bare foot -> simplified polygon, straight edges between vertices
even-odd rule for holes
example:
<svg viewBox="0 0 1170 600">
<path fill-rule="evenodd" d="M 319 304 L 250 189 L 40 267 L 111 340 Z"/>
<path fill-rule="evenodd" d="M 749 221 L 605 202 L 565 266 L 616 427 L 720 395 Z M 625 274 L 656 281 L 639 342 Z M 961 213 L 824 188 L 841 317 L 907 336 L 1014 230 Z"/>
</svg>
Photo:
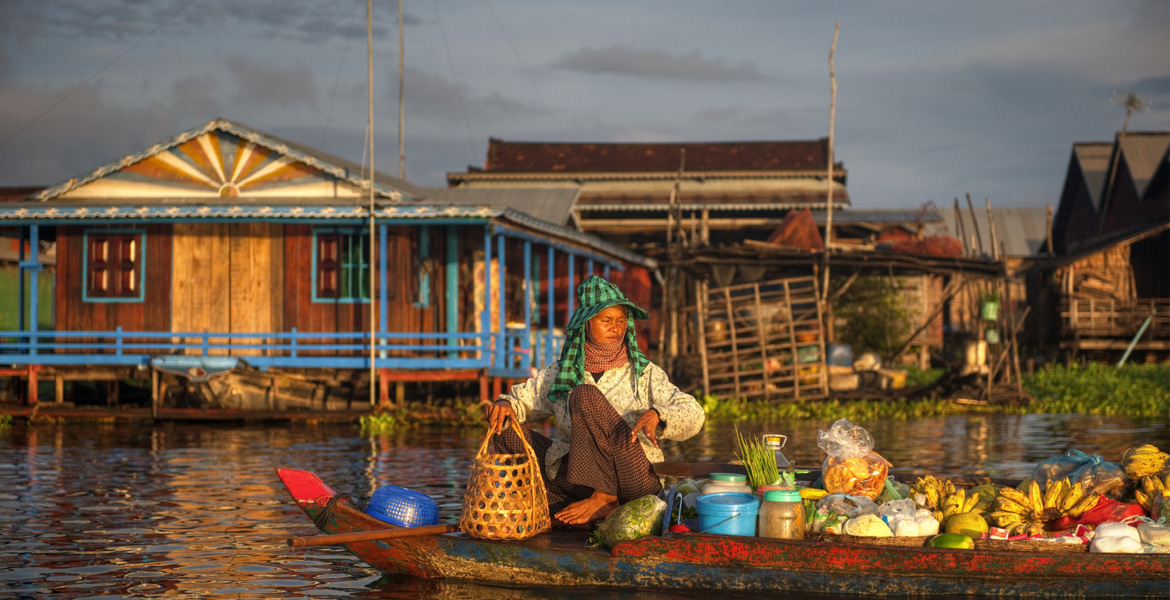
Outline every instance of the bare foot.
<svg viewBox="0 0 1170 600">
<path fill-rule="evenodd" d="M 617 496 L 603 493 L 595 490 L 589 498 L 572 503 L 556 514 L 555 518 L 563 523 L 570 525 L 587 523 L 604 518 L 611 512 L 618 507 Z"/>
</svg>

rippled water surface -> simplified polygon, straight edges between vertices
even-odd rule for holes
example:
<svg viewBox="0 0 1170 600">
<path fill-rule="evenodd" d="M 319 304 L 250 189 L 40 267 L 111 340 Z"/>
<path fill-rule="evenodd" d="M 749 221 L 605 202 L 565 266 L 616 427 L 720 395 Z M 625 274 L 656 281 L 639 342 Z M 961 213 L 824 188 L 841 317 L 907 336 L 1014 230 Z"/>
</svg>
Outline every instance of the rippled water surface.
<svg viewBox="0 0 1170 600">
<path fill-rule="evenodd" d="M 413 428 L 389 435 L 366 437 L 349 425 L 65 424 L 27 426 L 21 423 L 0 430 L 0 594 L 7 597 L 134 598 L 149 596 L 236 598 L 707 598 L 707 594 L 501 588 L 385 577 L 338 547 L 291 549 L 285 544 L 288 537 L 317 533 L 305 515 L 295 507 L 274 472 L 280 465 L 314 471 L 333 487 L 364 500 L 380 485 L 395 484 L 420 490 L 438 499 L 443 521 L 456 521 L 469 464 L 483 438 L 481 428 Z M 1027 476 L 1037 462 L 1075 448 L 1116 461 L 1128 446 L 1147 442 L 1170 448 L 1170 427 L 1166 418 L 1152 420 L 1061 415 L 995 415 L 862 423 L 876 439 L 875 449 L 894 464 L 893 473 L 927 470 L 940 474 Z M 698 437 L 683 443 L 664 443 L 668 461 L 733 460 L 735 432 L 732 423 L 710 423 Z M 786 424 L 738 424 L 744 434 L 785 433 L 791 437 L 785 454 L 796 464 L 818 466 L 825 455 L 816 447 L 816 433 L 831 423 L 803 422 Z"/>
</svg>

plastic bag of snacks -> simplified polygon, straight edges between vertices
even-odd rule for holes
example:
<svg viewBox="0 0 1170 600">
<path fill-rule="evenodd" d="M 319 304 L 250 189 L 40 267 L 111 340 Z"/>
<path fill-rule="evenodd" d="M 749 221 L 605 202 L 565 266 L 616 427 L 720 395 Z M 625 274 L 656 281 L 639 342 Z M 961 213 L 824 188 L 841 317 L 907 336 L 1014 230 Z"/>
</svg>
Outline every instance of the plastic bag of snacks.
<svg viewBox="0 0 1170 600">
<path fill-rule="evenodd" d="M 824 488 L 831 493 L 839 492 L 854 495 L 862 495 L 875 500 L 884 490 L 890 464 L 880 455 L 872 450 L 874 445 L 873 439 L 863 427 L 853 425 L 848 419 L 840 419 L 832 425 L 828 431 L 819 431 L 818 436 L 818 446 L 828 455 L 822 466 L 822 477 L 824 481 Z"/>
<path fill-rule="evenodd" d="M 1076 449 L 1070 449 L 1065 454 L 1040 462 L 1031 476 L 1043 489 L 1049 480 L 1056 481 L 1067 477 L 1072 485 L 1081 482 L 1085 495 L 1101 494 L 1113 499 L 1120 499 L 1126 492 L 1128 483 L 1125 473 L 1118 464 L 1103 460 L 1102 456 L 1095 454 L 1091 455 Z"/>
<path fill-rule="evenodd" d="M 666 507 L 666 502 L 654 495 L 647 495 L 626 503 L 613 510 L 597 529 L 597 539 L 607 548 L 611 548 L 619 542 L 636 539 L 648 535 L 659 535 L 662 531 L 662 517 Z"/>
</svg>

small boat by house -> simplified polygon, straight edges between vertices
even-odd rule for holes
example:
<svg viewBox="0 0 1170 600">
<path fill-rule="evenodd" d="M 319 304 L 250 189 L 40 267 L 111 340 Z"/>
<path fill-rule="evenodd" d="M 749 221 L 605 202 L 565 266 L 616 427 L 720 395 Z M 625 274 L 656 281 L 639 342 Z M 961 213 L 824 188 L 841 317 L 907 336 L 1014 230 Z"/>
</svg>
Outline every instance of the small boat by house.
<svg viewBox="0 0 1170 600">
<path fill-rule="evenodd" d="M 778 591 L 892 596 L 911 595 L 1000 595 L 1005 596 L 1152 597 L 1165 595 L 1170 577 L 1170 554 L 1103 554 L 1059 549 L 1036 551 L 985 549 L 942 549 L 815 540 L 786 540 L 693 533 L 672 533 L 619 543 L 610 551 L 587 546 L 589 531 L 553 529 L 523 541 L 483 540 L 457 531 L 442 534 L 359 541 L 344 544 L 351 553 L 386 574 L 514 586 L 648 588 L 708 590 Z M 277 473 L 299 506 L 325 534 L 355 534 L 394 527 L 360 510 L 346 495 L 337 493 L 312 472 L 281 467 Z"/>
</svg>

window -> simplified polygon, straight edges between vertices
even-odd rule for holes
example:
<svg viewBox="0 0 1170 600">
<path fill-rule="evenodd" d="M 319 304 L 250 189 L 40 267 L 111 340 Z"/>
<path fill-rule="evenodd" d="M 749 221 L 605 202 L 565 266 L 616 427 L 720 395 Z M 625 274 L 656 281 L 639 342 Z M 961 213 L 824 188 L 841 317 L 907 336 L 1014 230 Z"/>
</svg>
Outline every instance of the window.
<svg viewBox="0 0 1170 600">
<path fill-rule="evenodd" d="M 314 232 L 314 258 L 315 277 L 314 300 L 332 300 L 348 302 L 367 302 L 369 298 L 369 233 L 358 228 L 350 229 L 319 229 Z"/>
<path fill-rule="evenodd" d="M 145 235 L 142 231 L 92 230 L 84 234 L 84 301 L 134 302 L 143 300 Z"/>
</svg>

